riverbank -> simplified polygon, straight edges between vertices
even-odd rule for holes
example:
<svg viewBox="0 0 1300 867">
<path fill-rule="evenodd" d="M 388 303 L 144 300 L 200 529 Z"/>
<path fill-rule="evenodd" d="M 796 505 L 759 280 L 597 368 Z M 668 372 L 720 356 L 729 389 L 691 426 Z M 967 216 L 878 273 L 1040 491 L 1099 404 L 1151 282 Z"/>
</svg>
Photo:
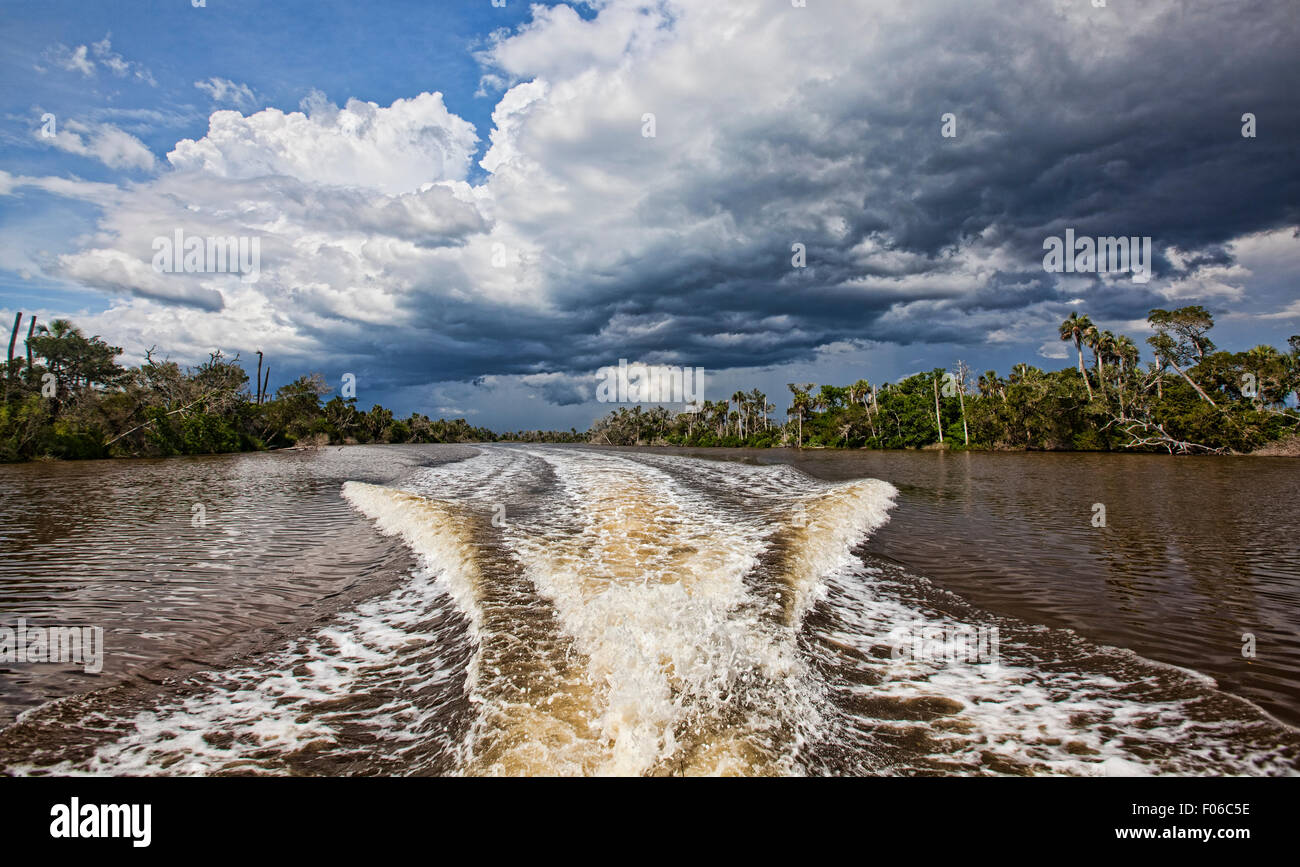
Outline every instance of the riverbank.
<svg viewBox="0 0 1300 867">
<path fill-rule="evenodd" d="M 1123 455 L 1143 454 L 1179 457 L 1214 456 L 1207 452 L 1180 453 L 1163 450 L 1040 449 L 1024 448 L 965 446 L 946 443 L 907 448 L 878 448 L 867 446 L 818 445 L 798 447 L 790 445 L 747 446 L 743 445 L 684 445 L 670 442 L 623 444 L 592 442 L 559 442 L 494 439 L 490 440 L 463 440 L 443 445 L 478 446 L 496 444 L 518 446 L 541 445 L 562 445 L 620 449 L 682 449 L 724 452 L 740 449 L 756 449 L 762 451 L 804 453 L 827 452 L 922 453 L 929 452 L 991 454 Z M 165 456 L 176 460 L 198 457 L 214 457 L 247 454 L 307 453 L 372 445 L 393 446 L 426 445 L 439 443 L 349 443 L 336 443 L 286 446 L 234 452 L 220 452 Z M 1229 452 L 1217 456 L 1240 457 L 1300 457 L 1300 434 L 1244 453 Z M 41 455 L 23 460 L 0 462 L 0 466 L 34 463 L 55 463 L 89 461 L 125 462 L 158 460 L 158 456 L 130 455 L 72 458 Z"/>
<path fill-rule="evenodd" d="M 1280 440 L 1266 445 L 1250 453 L 1253 456 L 1267 456 L 1300 457 L 1300 433 L 1286 439 Z"/>
</svg>

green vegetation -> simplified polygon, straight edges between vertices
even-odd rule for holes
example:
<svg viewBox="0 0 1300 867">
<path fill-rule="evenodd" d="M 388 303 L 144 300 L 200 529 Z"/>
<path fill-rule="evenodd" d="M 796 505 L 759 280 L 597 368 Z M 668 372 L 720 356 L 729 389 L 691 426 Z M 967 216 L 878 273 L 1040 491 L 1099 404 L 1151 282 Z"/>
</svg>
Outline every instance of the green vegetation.
<svg viewBox="0 0 1300 867">
<path fill-rule="evenodd" d="M 1005 379 L 992 370 L 975 377 L 961 361 L 950 371 L 939 368 L 877 387 L 862 379 L 848 386 L 790 384 L 791 407 L 783 424 L 771 421 L 772 407 L 760 391 L 738 392 L 727 401 L 705 401 L 696 411 L 672 414 L 662 408 L 620 408 L 594 423 L 588 438 L 592 443 L 762 447 L 801 445 L 807 447 L 1166 451 L 1179 454 L 1247 452 L 1300 432 L 1300 414 L 1286 404 L 1300 386 L 1300 336 L 1292 337 L 1285 353 L 1265 344 L 1237 354 L 1218 351 L 1208 336 L 1214 319 L 1203 307 L 1193 306 L 1171 311 L 1153 310 L 1147 318 L 1155 332 L 1147 341 L 1155 357 L 1142 368 L 1138 346 L 1131 338 L 1098 329 L 1086 315 L 1073 314 L 1061 324 L 1059 339 L 1074 345 L 1078 364 L 1053 372 L 1018 363 Z M 1091 350 L 1092 366 L 1085 365 L 1084 350 Z"/>
<path fill-rule="evenodd" d="M 156 361 L 151 350 L 141 366 L 124 369 L 116 361 L 122 350 L 85 334 L 65 319 L 43 326 L 29 320 L 25 356 L 14 357 L 22 319 L 21 312 L 15 321 L 4 366 L 0 370 L 5 395 L 0 406 L 0 461 L 16 461 L 48 457 L 69 459 L 207 454 L 333 443 L 424 443 L 484 441 L 496 438 L 490 431 L 470 426 L 464 419 L 434 421 L 421 414 L 400 420 L 381 405 L 358 411 L 355 400 L 337 397 L 321 402 L 330 389 L 319 374 L 306 375 L 278 389 L 273 398 L 265 392 L 270 370 L 261 376 L 262 358 L 252 390 L 238 358 L 227 359 L 218 350 L 196 369 L 184 370 L 173 361 Z"/>
<path fill-rule="evenodd" d="M 618 445 L 748 446 L 1167 451 L 1171 453 L 1245 453 L 1300 433 L 1300 413 L 1287 405 L 1300 387 L 1300 336 L 1290 338 L 1286 353 L 1265 344 L 1237 354 L 1218 350 L 1208 336 L 1214 319 L 1203 307 L 1150 312 L 1154 334 L 1146 340 L 1155 358 L 1143 367 L 1135 341 L 1097 328 L 1086 315 L 1073 314 L 1062 323 L 1058 337 L 1075 348 L 1077 364 L 1054 372 L 1018 363 L 1005 379 L 990 370 L 977 377 L 960 361 L 950 372 L 939 368 L 878 386 L 861 379 L 848 386 L 790 384 L 791 406 L 783 423 L 772 420 L 776 407 L 757 389 L 675 414 L 664 408 L 622 407 L 595 422 L 588 432 L 521 431 L 500 436 L 461 420 L 433 420 L 419 413 L 400 420 L 381 405 L 358 411 L 355 398 L 323 400 L 330 390 L 319 373 L 301 377 L 268 395 L 261 355 L 252 384 L 238 361 L 216 352 L 194 370 L 154 359 L 152 350 L 139 367 L 118 366 L 120 350 L 60 319 L 42 327 L 29 319 L 23 353 L 15 357 L 23 316 L 16 317 L 1 375 L 4 391 L 0 411 L 0 460 L 188 455 L 342 443 L 579 442 Z"/>
</svg>

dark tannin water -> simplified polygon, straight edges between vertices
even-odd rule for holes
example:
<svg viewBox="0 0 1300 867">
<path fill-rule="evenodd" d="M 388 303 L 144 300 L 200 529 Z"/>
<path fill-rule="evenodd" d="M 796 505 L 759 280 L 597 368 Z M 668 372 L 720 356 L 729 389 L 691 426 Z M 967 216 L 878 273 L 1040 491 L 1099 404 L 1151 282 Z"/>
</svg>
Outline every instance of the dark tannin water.
<svg viewBox="0 0 1300 867">
<path fill-rule="evenodd" d="M 1293 625 L 1300 606 L 1299 461 L 1287 459 L 1174 459 L 1158 456 L 631 450 L 493 445 L 368 447 L 179 460 L 0 467 L 0 625 L 102 626 L 103 672 L 88 675 L 79 664 L 0 663 L 0 766 L 10 773 L 229 774 L 1296 774 L 1300 758 L 1300 643 Z"/>
<path fill-rule="evenodd" d="M 867 476 L 891 481 L 901 492 L 890 522 L 867 540 L 865 552 L 901 563 L 976 604 L 1042 624 L 1075 629 L 1091 638 L 1213 676 L 1226 690 L 1246 697 L 1294 725 L 1300 722 L 1300 459 L 1233 457 L 1178 459 L 1157 455 L 831 451 L 727 450 L 730 458 L 768 463 L 790 463 L 819 478 L 834 481 Z M 1256 637 L 1256 657 L 1242 657 L 1243 635 Z M 1098 502 L 1105 507 L 1105 528 L 1093 526 Z M 710 450 L 683 450 L 676 453 L 709 456 Z"/>
</svg>

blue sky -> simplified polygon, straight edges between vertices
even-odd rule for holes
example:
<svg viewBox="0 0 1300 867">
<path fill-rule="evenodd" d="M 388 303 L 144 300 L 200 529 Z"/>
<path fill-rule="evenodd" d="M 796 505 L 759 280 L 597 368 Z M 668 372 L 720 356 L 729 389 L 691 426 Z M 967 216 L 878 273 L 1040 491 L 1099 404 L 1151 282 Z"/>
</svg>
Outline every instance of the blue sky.
<svg viewBox="0 0 1300 867">
<path fill-rule="evenodd" d="M 366 4 L 319 0 L 268 3 L 254 0 L 213 0 L 205 8 L 193 8 L 189 2 L 73 2 L 54 0 L 45 4 L 4 2 L 3 80 L 25 86 L 5 88 L 5 114 L 25 115 L 35 103 L 60 108 L 69 116 L 112 110 L 146 110 L 164 113 L 173 126 L 138 125 L 141 139 L 157 152 L 166 152 L 180 135 L 197 138 L 204 132 L 213 103 L 192 82 L 217 77 L 246 84 L 258 95 L 257 106 L 295 109 L 306 94 L 317 89 L 338 103 L 352 97 L 384 104 L 433 88 L 444 93 L 450 109 L 482 129 L 489 128 L 494 99 L 476 95 L 481 71 L 471 52 L 484 44 L 493 29 L 516 26 L 529 17 L 529 5 L 517 1 L 495 8 L 489 2 L 431 3 L 414 0 L 385 0 L 380 11 Z M 148 71 L 154 86 L 131 74 L 120 77 L 103 68 L 89 76 L 62 68 L 49 58 L 52 47 L 91 45 L 110 36 L 112 52 Z M 13 150 L 4 155 L 22 167 L 67 168 L 56 160 L 29 162 L 42 153 Z M 91 162 L 81 168 L 88 178 L 102 168 Z M 50 72 L 33 74 L 37 66 Z"/>
<path fill-rule="evenodd" d="M 150 345 L 190 363 L 214 349 L 272 358 L 275 384 L 316 369 L 332 381 L 355 372 L 361 403 L 467 418 L 498 428 L 584 426 L 608 408 L 594 402 L 594 371 L 619 359 L 706 368 L 712 398 L 757 385 L 784 402 L 786 381 L 878 382 L 963 359 L 978 370 L 1028 360 L 1053 369 L 1068 363 L 1053 326 L 1074 309 L 1140 342 L 1146 310 L 1201 302 L 1217 314 L 1220 346 L 1237 349 L 1299 333 L 1297 225 L 1295 17 L 1285 3 L 1187 4 L 1154 0 L 1141 9 L 1054 0 L 1029 13 L 993 2 L 891 4 L 604 2 L 583 6 L 473 3 L 206 2 L 2 4 L 0 148 L 0 315 L 67 316 L 137 357 Z M 1051 275 L 1041 268 L 1042 240 L 1069 227 L 1084 235 L 1151 235 L 1157 251 L 1153 280 L 1137 285 L 1125 275 Z M 228 274 L 157 274 L 150 243 L 176 231 L 259 238 L 263 266 L 256 284 Z M 809 268 L 791 268 L 791 244 L 807 245 Z M 1241 136 L 1243 112 L 1258 116 L 1257 136 Z M 940 117 L 956 116 L 957 136 L 942 137 Z M 43 114 L 55 115 L 57 137 L 41 136 Z"/>
</svg>

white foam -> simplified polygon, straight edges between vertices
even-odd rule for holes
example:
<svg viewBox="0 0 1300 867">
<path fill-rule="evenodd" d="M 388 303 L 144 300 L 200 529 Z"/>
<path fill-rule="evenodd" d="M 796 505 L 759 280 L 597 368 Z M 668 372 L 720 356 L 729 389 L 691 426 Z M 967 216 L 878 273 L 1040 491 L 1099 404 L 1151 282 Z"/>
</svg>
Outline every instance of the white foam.
<svg viewBox="0 0 1300 867">
<path fill-rule="evenodd" d="M 898 491 L 883 480 L 823 483 L 789 467 L 757 467 L 652 454 L 488 447 L 469 459 L 412 473 L 399 489 L 349 481 L 342 496 L 382 532 L 403 540 L 421 565 L 401 586 L 253 663 L 205 675 L 186 697 L 135 715 L 129 734 L 97 751 L 89 762 L 56 766 L 54 773 L 287 773 L 314 754 L 411 773 L 435 758 L 440 769 L 487 774 L 805 773 L 905 773 L 947 767 L 959 772 L 1118 775 L 1161 773 L 1296 773 L 1292 758 L 1242 737 L 1243 726 L 1273 724 L 1244 704 L 1207 721 L 1194 704 L 1224 699 L 1205 677 L 1070 638 L 1097 666 L 1046 664 L 1041 646 L 1056 633 L 1022 624 L 1014 664 L 1007 663 L 1006 630 L 1001 665 L 958 665 L 879 654 L 894 628 L 918 621 L 955 630 L 968 625 L 921 607 L 900 591 L 899 577 L 863 563 L 854 548 L 888 520 Z M 916 754 L 900 757 L 878 746 L 887 732 L 915 732 Z M 451 729 L 446 704 L 459 696 L 472 717 L 462 741 Z M 936 713 L 914 711 L 917 699 L 944 699 Z M 500 503 L 508 507 L 504 527 L 487 520 Z M 358 707 L 355 700 L 372 692 L 386 700 Z M 357 730 L 379 746 L 367 753 Z"/>
<path fill-rule="evenodd" d="M 450 505 L 386 487 L 350 481 L 343 486 L 343 495 L 354 507 L 374 520 L 378 529 L 387 534 L 401 537 L 422 560 L 427 571 L 443 584 L 463 614 L 477 627 L 481 620 L 477 599 L 479 574 L 474 558 L 474 551 L 462 517 L 457 515 Z"/>
<path fill-rule="evenodd" d="M 415 694 L 445 682 L 454 675 L 454 667 L 416 627 L 447 603 L 446 591 L 426 572 L 388 595 L 362 604 L 331 625 L 251 665 L 206 674 L 199 679 L 204 686 L 188 697 L 135 715 L 130 733 L 101 748 L 85 763 L 65 762 L 41 771 L 54 774 L 179 775 L 286 773 L 293 756 L 310 747 L 334 754 L 352 749 L 339 743 L 344 723 L 363 727 L 388 742 L 394 759 L 402 754 L 401 742 L 437 736 L 430 709 L 413 700 Z M 360 715 L 348 708 L 349 699 L 380 689 L 394 692 L 393 699 Z"/>
</svg>

